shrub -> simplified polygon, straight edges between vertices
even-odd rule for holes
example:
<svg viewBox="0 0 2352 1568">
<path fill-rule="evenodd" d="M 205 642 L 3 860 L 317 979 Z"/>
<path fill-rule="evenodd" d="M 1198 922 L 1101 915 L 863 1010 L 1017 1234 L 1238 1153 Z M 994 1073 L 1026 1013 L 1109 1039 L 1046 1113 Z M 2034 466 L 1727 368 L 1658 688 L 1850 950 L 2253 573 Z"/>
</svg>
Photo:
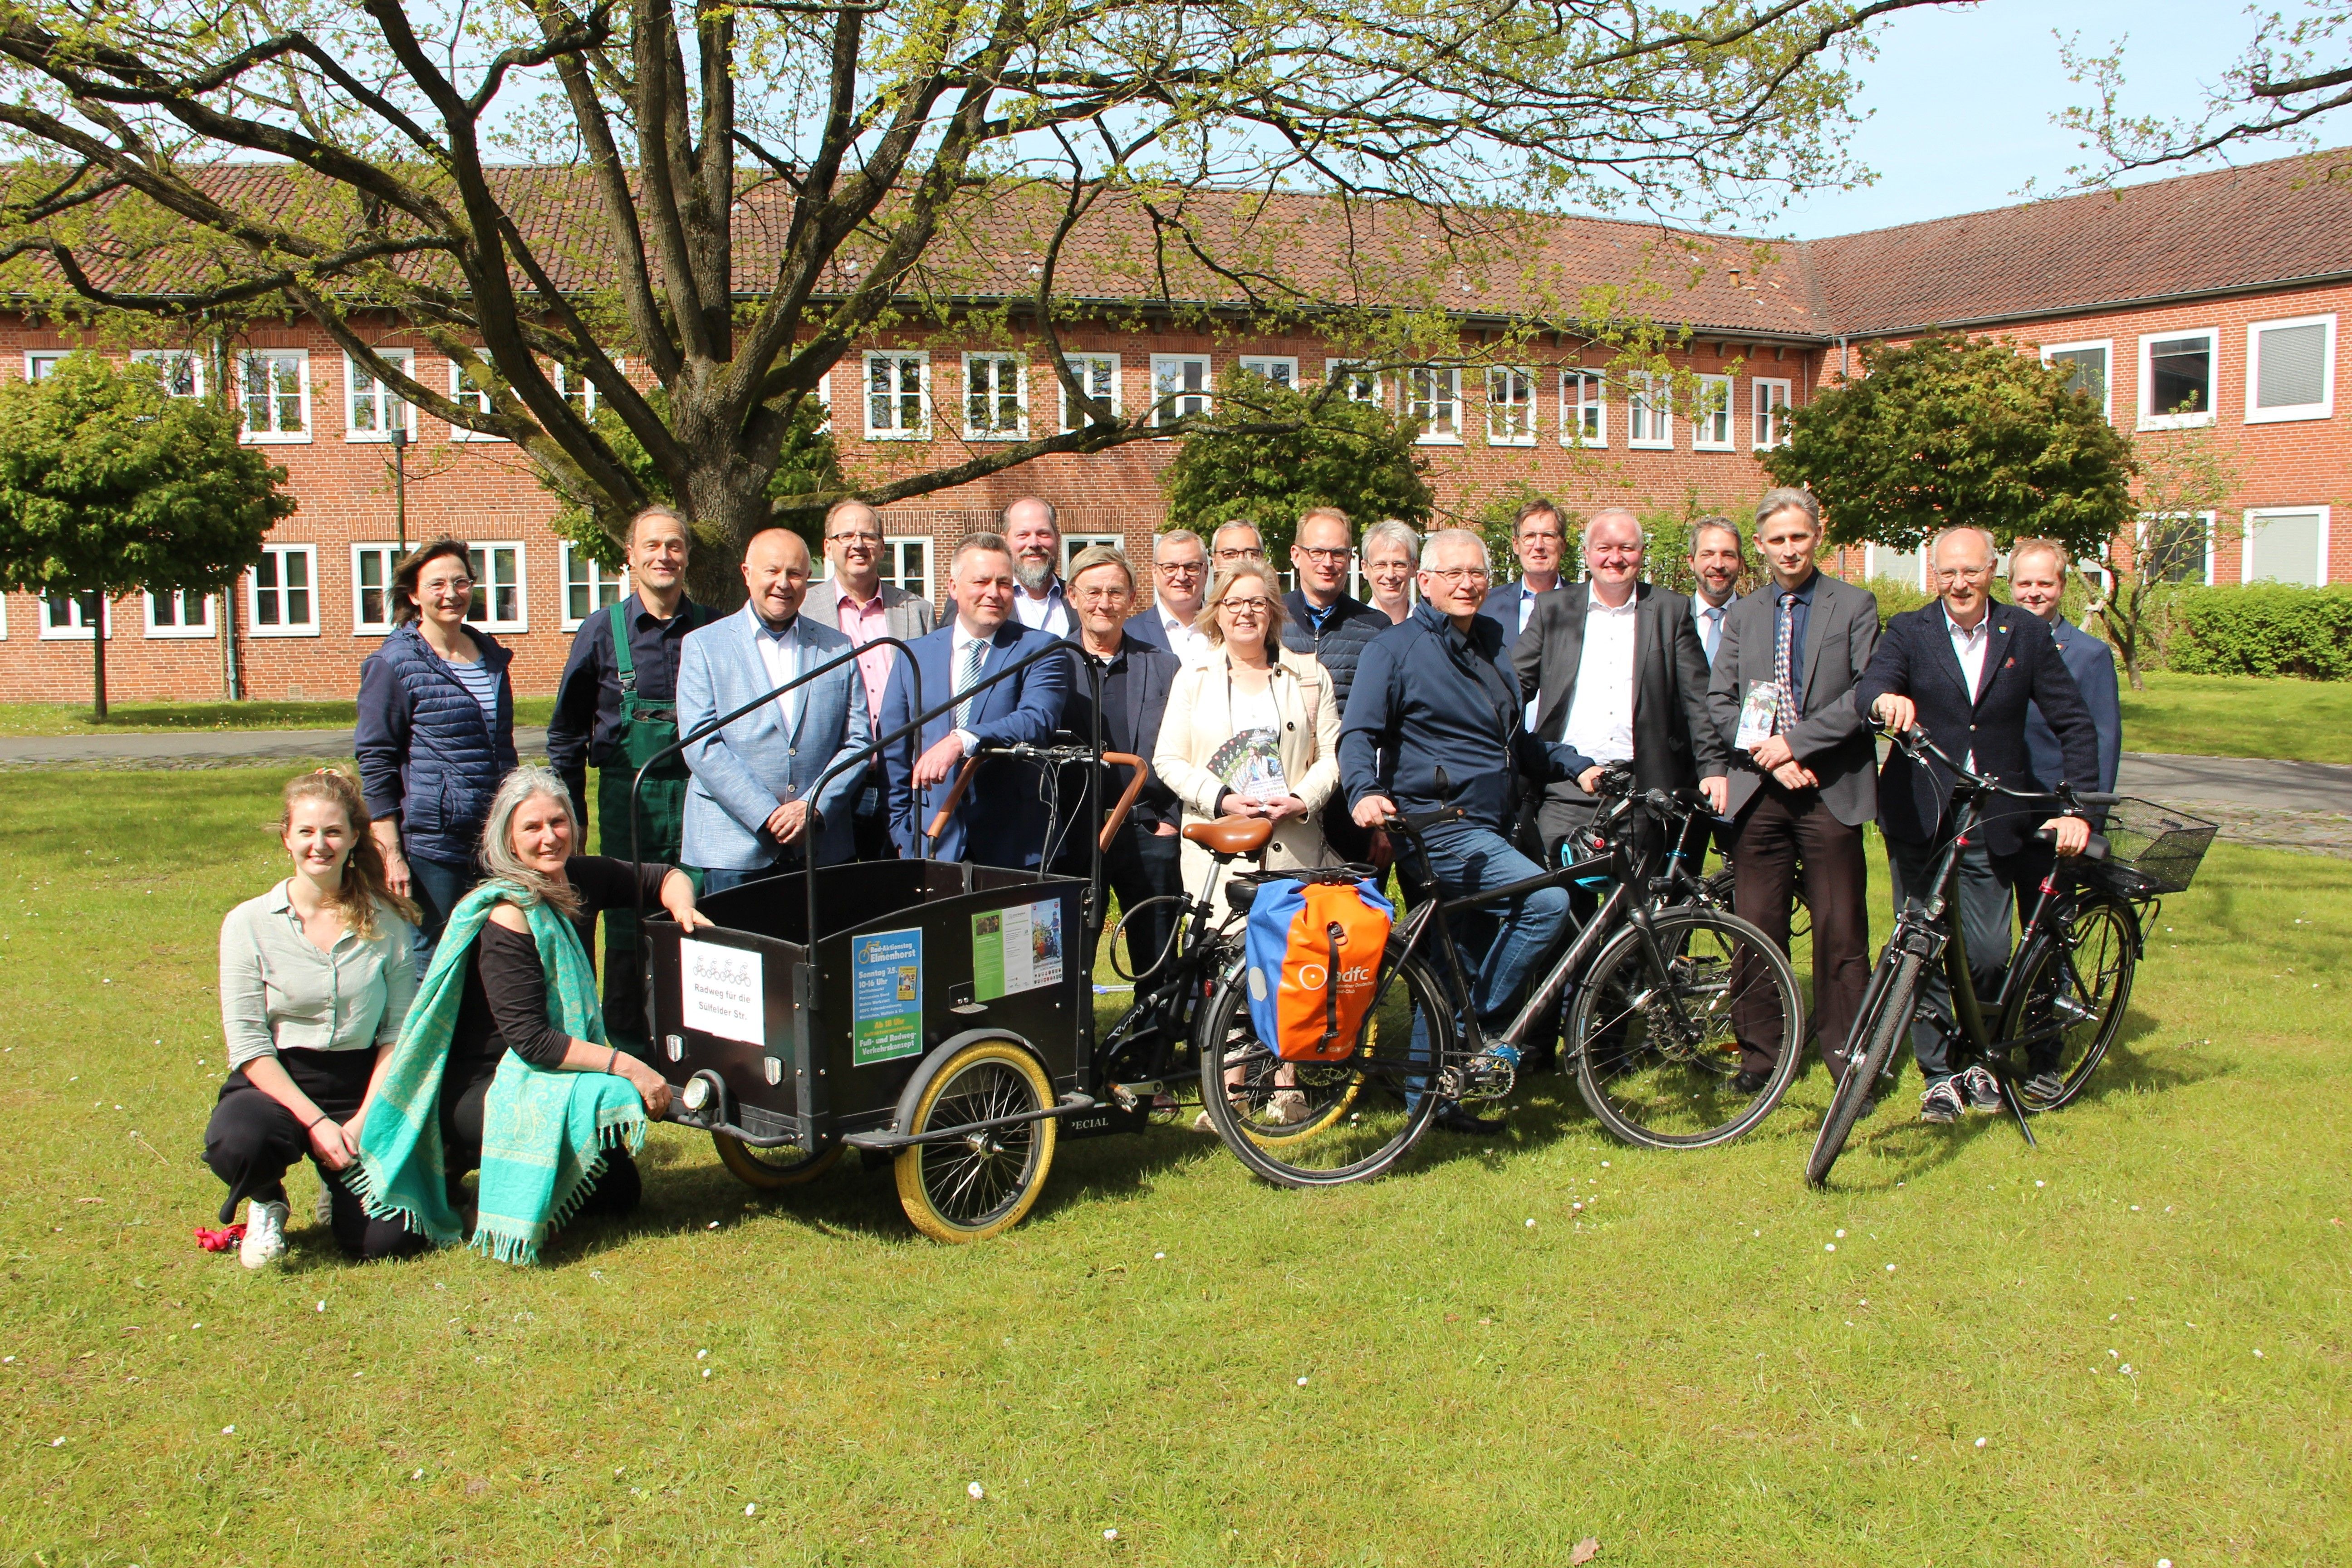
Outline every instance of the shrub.
<svg viewBox="0 0 2352 1568">
<path fill-rule="evenodd" d="M 1881 627 L 1896 614 L 1921 607 L 1932 602 L 1937 596 L 1916 584 L 1879 575 L 1859 584 L 1876 597 Z"/>
<path fill-rule="evenodd" d="M 2175 627 L 2166 652 L 2168 668 L 2187 673 L 2288 676 L 2327 680 L 2352 679 L 2352 590 L 2343 586 L 2314 588 L 2260 583 L 2252 585 L 2197 588 L 2182 592 L 2174 611 Z"/>
</svg>

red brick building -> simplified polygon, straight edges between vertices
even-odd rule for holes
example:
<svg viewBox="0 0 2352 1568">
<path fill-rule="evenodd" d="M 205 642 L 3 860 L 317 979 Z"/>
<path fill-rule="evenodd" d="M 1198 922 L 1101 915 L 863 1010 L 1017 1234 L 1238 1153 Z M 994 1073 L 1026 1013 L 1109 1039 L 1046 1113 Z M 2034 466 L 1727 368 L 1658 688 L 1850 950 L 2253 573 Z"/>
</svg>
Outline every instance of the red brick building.
<svg viewBox="0 0 2352 1568">
<path fill-rule="evenodd" d="M 2352 580 L 2352 534 L 2336 519 L 2352 500 L 2352 409 L 2336 353 L 2339 318 L 2352 309 L 2352 186 L 2315 179 L 2298 159 L 1814 242 L 1772 245 L 1598 219 L 1558 220 L 1527 271 L 1555 299 L 1648 279 L 1644 312 L 1688 331 L 1670 356 L 1697 396 L 1602 376 L 1611 351 L 1558 333 L 1496 365 L 1386 375 L 1363 392 L 1422 416 L 1443 508 L 1467 512 L 1484 497 L 1525 482 L 1582 509 L 1606 500 L 1741 513 L 1765 482 L 1754 454 L 1778 438 L 1780 413 L 1858 365 L 1857 346 L 1944 328 L 2002 335 L 2074 365 L 2124 429 L 2158 442 L 2179 426 L 2212 426 L 2231 452 L 2244 484 L 2214 524 L 2203 567 L 2210 582 Z M 238 348 L 236 396 L 251 439 L 288 468 L 299 506 L 229 600 L 124 598 L 106 609 L 110 691 L 122 699 L 220 697 L 233 659 L 247 695 L 263 699 L 345 697 L 384 626 L 384 592 L 399 535 L 386 422 L 406 419 L 405 538 L 456 533 L 478 548 L 478 622 L 516 649 L 519 690 L 551 690 L 574 626 L 619 587 L 548 529 L 554 507 L 518 448 L 397 407 L 314 326 L 253 331 Z M 1061 394 L 1041 354 L 995 339 L 981 346 L 926 342 L 875 345 L 843 358 L 826 389 L 845 463 L 855 479 L 949 465 L 973 447 L 1059 426 Z M 886 513 L 894 578 L 933 593 L 948 547 L 1022 493 L 1054 499 L 1073 542 L 1108 535 L 1140 547 L 1163 516 L 1160 475 L 1173 447 L 1150 441 L 1089 457 L 1055 457 Z M 1123 410 L 1215 395 L 1220 378 L 1245 367 L 1304 384 L 1344 371 L 1321 338 L 1155 329 L 1148 322 L 1064 338 Z M 91 666 L 86 606 L 9 594 L 0 623 L 0 700 L 85 697 Z M 1464 277 L 1452 318 L 1473 345 L 1532 315 L 1528 281 L 1496 288 Z M 74 341 L 22 316 L 0 317 L 0 365 L 33 377 Z M 1859 574 L 1916 575 L 1918 559 L 1872 549 L 1843 568 Z M 410 351 L 419 379 L 452 378 L 449 362 L 420 345 Z M 172 371 L 181 390 L 201 392 L 202 365 L 184 359 Z"/>
</svg>

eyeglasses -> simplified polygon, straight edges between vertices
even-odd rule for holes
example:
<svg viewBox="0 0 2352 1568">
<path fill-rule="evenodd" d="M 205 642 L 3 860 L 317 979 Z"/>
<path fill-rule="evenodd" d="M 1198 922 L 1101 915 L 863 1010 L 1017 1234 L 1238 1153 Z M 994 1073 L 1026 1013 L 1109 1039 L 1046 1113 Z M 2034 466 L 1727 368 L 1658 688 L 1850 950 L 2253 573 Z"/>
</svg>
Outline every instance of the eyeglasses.
<svg viewBox="0 0 2352 1568">
<path fill-rule="evenodd" d="M 1264 560 L 1263 547 L 1221 547 L 1214 552 L 1214 558 L 1222 563 L 1248 559 L 1253 560 Z"/>
<path fill-rule="evenodd" d="M 1326 548 L 1294 546 L 1294 554 L 1316 561 L 1320 563 L 1343 564 L 1353 557 L 1355 551 L 1349 547 Z"/>
<path fill-rule="evenodd" d="M 841 532 L 825 536 L 825 542 L 857 543 L 878 545 L 882 541 L 883 535 L 872 532 Z"/>
<path fill-rule="evenodd" d="M 1486 567 L 1455 567 L 1442 569 L 1424 569 L 1423 574 L 1446 584 L 1484 583 L 1489 580 L 1491 574 Z"/>
<path fill-rule="evenodd" d="M 1518 535 L 1518 542 L 1523 545 L 1533 544 L 1538 542 L 1547 542 L 1556 545 L 1562 542 L 1564 536 L 1559 532 L 1549 531 L 1528 531 Z"/>
<path fill-rule="evenodd" d="M 1077 603 L 1090 605 L 1126 600 L 1131 596 L 1132 590 L 1123 586 L 1110 587 L 1089 587 L 1075 591 L 1070 596 Z"/>
<path fill-rule="evenodd" d="M 1205 572 L 1208 563 L 1204 561 L 1187 561 L 1183 562 L 1156 563 L 1155 569 L 1161 576 L 1178 576 L 1197 575 Z"/>
<path fill-rule="evenodd" d="M 1994 567 L 1989 563 L 1980 567 L 1937 567 L 1933 569 L 1933 574 L 1939 581 L 1951 581 L 1962 578 L 1975 579 L 1990 577 L 1993 574 Z"/>
<path fill-rule="evenodd" d="M 1228 598 L 1220 603 L 1219 610 L 1239 616 L 1262 615 L 1269 612 L 1273 604 L 1272 600 L 1263 597 Z"/>
</svg>

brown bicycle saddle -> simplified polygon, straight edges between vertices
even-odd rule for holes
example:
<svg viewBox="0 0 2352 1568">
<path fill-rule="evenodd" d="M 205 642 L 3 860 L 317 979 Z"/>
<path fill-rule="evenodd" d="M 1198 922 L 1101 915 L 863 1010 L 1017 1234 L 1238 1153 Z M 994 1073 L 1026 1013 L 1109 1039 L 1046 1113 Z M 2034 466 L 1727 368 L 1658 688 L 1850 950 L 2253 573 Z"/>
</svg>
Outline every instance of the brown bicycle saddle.
<svg viewBox="0 0 2352 1568">
<path fill-rule="evenodd" d="M 1231 816 L 1185 826 L 1182 837 L 1221 858 L 1254 855 L 1263 849 L 1269 841 L 1275 825 L 1270 819 Z"/>
</svg>

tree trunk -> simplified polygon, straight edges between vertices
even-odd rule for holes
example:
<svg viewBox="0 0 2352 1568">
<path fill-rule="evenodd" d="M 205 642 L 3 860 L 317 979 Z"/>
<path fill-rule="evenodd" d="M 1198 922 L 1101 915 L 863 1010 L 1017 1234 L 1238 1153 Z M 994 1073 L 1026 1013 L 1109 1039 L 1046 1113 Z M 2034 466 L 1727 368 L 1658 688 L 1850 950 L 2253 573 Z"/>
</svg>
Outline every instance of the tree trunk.
<svg viewBox="0 0 2352 1568">
<path fill-rule="evenodd" d="M 687 574 L 689 597 L 724 614 L 740 607 L 748 595 L 740 570 L 744 549 L 752 536 L 769 525 L 774 511 L 766 495 L 766 475 L 755 473 L 731 454 L 722 454 L 711 470 L 696 478 L 692 485 L 693 503 L 689 510 L 697 534 Z M 821 560 L 812 551 L 812 574 L 821 569 Z"/>
<path fill-rule="evenodd" d="M 101 593 L 91 596 L 93 614 L 90 618 L 94 656 L 94 719 L 102 724 L 108 717 L 105 658 L 107 600 Z"/>
</svg>

